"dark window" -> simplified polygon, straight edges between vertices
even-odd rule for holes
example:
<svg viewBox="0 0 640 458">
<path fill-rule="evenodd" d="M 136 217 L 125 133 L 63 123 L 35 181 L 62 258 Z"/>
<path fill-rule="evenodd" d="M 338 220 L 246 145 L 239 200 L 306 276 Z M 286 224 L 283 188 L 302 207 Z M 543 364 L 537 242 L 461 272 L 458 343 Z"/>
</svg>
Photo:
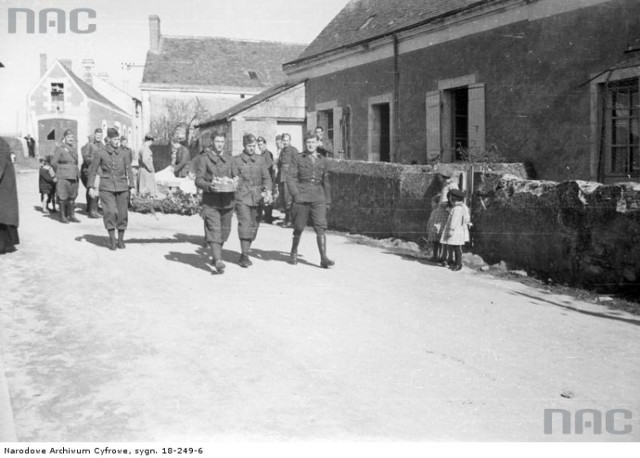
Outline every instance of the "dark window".
<svg viewBox="0 0 640 458">
<path fill-rule="evenodd" d="M 250 79 L 253 80 L 257 80 L 258 78 L 258 76 L 256 72 L 254 71 L 248 71 L 247 73 Z"/>
<path fill-rule="evenodd" d="M 64 83 L 51 83 L 51 92 L 52 106 L 58 111 L 64 111 Z"/>
<path fill-rule="evenodd" d="M 451 91 L 452 101 L 452 138 L 455 151 L 455 160 L 465 160 L 467 155 L 469 146 L 469 136 L 468 132 L 469 120 L 469 101 L 468 88 L 464 88 L 456 89 Z"/>
<path fill-rule="evenodd" d="M 46 136 L 47 140 L 54 140 L 55 142 L 56 137 L 55 133 L 55 129 L 54 129 Z"/>
<path fill-rule="evenodd" d="M 618 81 L 607 84 L 607 117 L 610 151 L 608 164 L 609 172 L 614 175 L 638 175 L 640 171 L 640 103 L 638 78 Z"/>
</svg>

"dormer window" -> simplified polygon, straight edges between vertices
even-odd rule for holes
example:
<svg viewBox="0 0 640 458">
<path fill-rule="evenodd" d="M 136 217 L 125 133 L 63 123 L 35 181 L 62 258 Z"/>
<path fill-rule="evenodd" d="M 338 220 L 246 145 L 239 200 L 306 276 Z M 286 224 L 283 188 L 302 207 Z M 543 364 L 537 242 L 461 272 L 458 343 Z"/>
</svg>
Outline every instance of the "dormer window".
<svg viewBox="0 0 640 458">
<path fill-rule="evenodd" d="M 64 110 L 64 83 L 51 83 L 51 96 L 52 106 L 54 111 L 63 112 Z"/>
</svg>

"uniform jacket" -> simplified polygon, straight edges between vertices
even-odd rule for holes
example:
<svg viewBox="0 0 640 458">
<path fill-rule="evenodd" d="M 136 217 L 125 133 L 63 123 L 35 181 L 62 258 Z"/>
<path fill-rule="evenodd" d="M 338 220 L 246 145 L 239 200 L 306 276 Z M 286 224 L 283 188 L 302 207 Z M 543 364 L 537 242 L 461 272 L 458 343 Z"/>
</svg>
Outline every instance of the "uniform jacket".
<svg viewBox="0 0 640 458">
<path fill-rule="evenodd" d="M 263 157 L 257 154 L 249 155 L 244 152 L 242 154 L 233 158 L 234 163 L 236 167 L 239 179 L 238 189 L 235 194 L 236 203 L 240 202 L 250 206 L 259 206 L 260 196 L 263 187 L 271 191 L 272 185 L 272 181 L 268 171 L 268 166 Z"/>
<path fill-rule="evenodd" d="M 91 164 L 94 158 L 97 154 L 97 152 L 105 148 L 105 145 L 101 142 L 93 141 L 89 143 L 82 147 L 81 152 L 83 160 L 82 168 L 88 168 Z"/>
<path fill-rule="evenodd" d="M 75 180 L 79 179 L 78 158 L 77 151 L 72 147 L 65 145 L 55 147 L 53 158 L 51 163 L 59 179 Z"/>
<path fill-rule="evenodd" d="M 11 160 L 10 151 L 2 149 L 0 144 L 0 224 L 8 225 L 17 227 L 19 223 L 18 195 L 17 190 L 16 177 L 14 165 Z"/>
<path fill-rule="evenodd" d="M 286 175 L 288 171 L 291 160 L 295 155 L 299 154 L 298 150 L 294 146 L 289 145 L 281 150 L 278 162 L 278 172 L 277 181 L 280 183 L 286 183 Z"/>
<path fill-rule="evenodd" d="M 135 187 L 129 154 L 124 150 L 120 148 L 115 148 L 108 144 L 104 149 L 98 152 L 91 165 L 89 171 L 88 187 L 93 187 L 97 175 L 101 176 L 100 177 L 99 191 L 122 192 Z"/>
<path fill-rule="evenodd" d="M 295 202 L 324 202 L 330 205 L 331 201 L 330 185 L 328 178 L 328 164 L 327 159 L 319 155 L 315 160 L 312 160 L 311 153 L 305 150 L 303 153 L 294 155 L 291 162 L 287 176 L 287 183 L 291 194 Z"/>
<path fill-rule="evenodd" d="M 196 176 L 194 185 L 203 190 L 203 196 L 202 201 L 204 205 L 208 205 L 217 208 L 233 208 L 235 200 L 235 196 L 233 192 L 225 193 L 211 192 L 210 187 L 213 177 L 228 177 L 232 178 L 239 175 L 233 156 L 227 153 L 219 155 L 212 151 L 208 151 L 200 154 L 195 161 L 195 169 Z"/>
<path fill-rule="evenodd" d="M 185 147 L 181 145 L 178 149 L 176 153 L 176 161 L 174 167 L 174 173 L 176 177 L 187 177 L 189 170 L 190 154 L 189 150 Z"/>
</svg>

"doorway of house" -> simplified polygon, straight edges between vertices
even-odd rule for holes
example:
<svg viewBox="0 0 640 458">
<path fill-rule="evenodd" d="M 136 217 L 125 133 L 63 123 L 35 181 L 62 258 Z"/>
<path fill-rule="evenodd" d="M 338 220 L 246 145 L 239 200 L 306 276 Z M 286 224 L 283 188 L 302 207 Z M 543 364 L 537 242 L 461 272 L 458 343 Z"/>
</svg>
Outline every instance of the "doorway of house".
<svg viewBox="0 0 640 458">
<path fill-rule="evenodd" d="M 41 120 L 38 123 L 38 150 L 40 157 L 52 156 L 54 152 L 56 145 L 62 141 L 64 131 L 69 129 L 73 132 L 76 143 L 76 150 L 79 141 L 78 134 L 77 121 L 68 119 L 56 118 Z"/>
<path fill-rule="evenodd" d="M 373 160 L 377 160 L 383 162 L 391 162 L 391 128 L 390 103 L 380 103 L 371 105 L 372 120 L 371 139 L 371 153 Z"/>
</svg>

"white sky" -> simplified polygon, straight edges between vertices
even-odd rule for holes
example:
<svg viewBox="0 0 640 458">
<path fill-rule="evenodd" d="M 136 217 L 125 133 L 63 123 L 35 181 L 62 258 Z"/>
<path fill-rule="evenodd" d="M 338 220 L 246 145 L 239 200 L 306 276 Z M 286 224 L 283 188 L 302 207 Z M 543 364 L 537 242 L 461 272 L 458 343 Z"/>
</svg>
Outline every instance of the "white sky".
<svg viewBox="0 0 640 458">
<path fill-rule="evenodd" d="M 162 35 L 212 36 L 301 43 L 310 43 L 337 13 L 347 4 L 349 0 L 83 0 L 0 0 L 0 60 L 6 67 L 0 69 L 0 133 L 26 132 L 26 96 L 39 79 L 39 53 L 47 53 L 49 65 L 56 59 L 72 59 L 75 73 L 82 76 L 81 61 L 85 58 L 94 58 L 97 72 L 107 72 L 114 83 L 137 93 L 137 87 L 142 75 L 142 68 L 122 69 L 122 62 L 129 62 L 143 66 L 149 43 L 148 15 L 155 14 L 160 16 Z M 21 23 L 16 34 L 8 34 L 8 8 L 29 8 L 37 12 L 45 8 L 60 8 L 68 12 L 75 8 L 93 8 L 98 14 L 93 22 L 97 25 L 96 33 L 81 35 L 72 33 L 58 34 L 51 30 L 46 34 L 26 34 Z"/>
</svg>

